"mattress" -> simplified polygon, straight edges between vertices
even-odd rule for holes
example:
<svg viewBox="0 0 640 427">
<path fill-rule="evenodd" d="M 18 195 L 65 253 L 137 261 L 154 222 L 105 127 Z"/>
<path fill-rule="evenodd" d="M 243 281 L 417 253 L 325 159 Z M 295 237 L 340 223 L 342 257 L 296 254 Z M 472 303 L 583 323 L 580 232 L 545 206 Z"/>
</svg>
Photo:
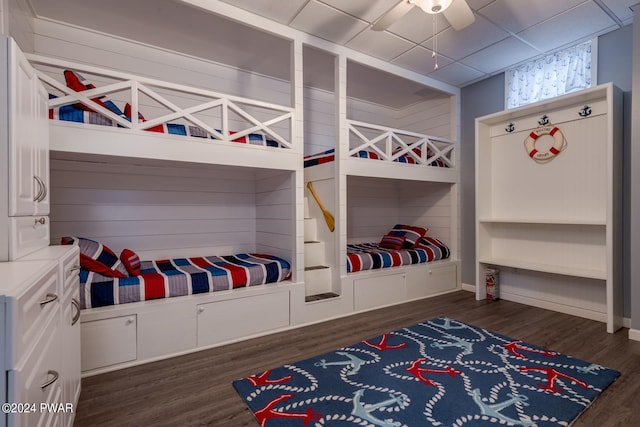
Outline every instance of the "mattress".
<svg viewBox="0 0 640 427">
<path fill-rule="evenodd" d="M 450 249 L 443 243 L 439 240 L 431 237 L 424 237 L 416 247 L 409 249 L 394 250 L 379 247 L 379 243 L 369 243 L 351 244 L 347 245 L 347 272 L 355 272 L 368 270 L 388 268 L 406 265 L 424 263 L 449 258 L 450 254 Z"/>
<path fill-rule="evenodd" d="M 290 277 L 291 267 L 288 261 L 272 255 L 241 253 L 227 256 L 209 256 L 189 258 L 182 258 L 148 261 L 142 261 L 140 275 L 122 278 L 108 277 L 84 269 L 80 269 L 80 308 L 91 308 L 188 295 L 234 289 L 283 281 Z"/>
</svg>

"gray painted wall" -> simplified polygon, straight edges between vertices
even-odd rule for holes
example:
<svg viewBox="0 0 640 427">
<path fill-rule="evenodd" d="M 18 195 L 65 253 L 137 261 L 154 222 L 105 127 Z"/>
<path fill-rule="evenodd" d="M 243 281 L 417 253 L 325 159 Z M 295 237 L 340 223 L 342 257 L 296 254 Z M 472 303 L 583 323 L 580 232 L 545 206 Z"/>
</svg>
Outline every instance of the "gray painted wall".
<svg viewBox="0 0 640 427">
<path fill-rule="evenodd" d="M 612 82 L 624 91 L 624 168 L 623 199 L 625 199 L 623 224 L 625 237 L 623 262 L 624 278 L 623 290 L 625 299 L 624 308 L 624 317 L 632 317 L 632 305 L 636 310 L 634 318 L 638 319 L 638 325 L 640 329 L 640 289 L 635 290 L 635 295 L 631 294 L 630 277 L 640 277 L 640 265 L 637 265 L 638 272 L 633 276 L 630 269 L 632 256 L 630 230 L 631 225 L 630 218 L 640 218 L 640 187 L 633 190 L 639 195 L 635 202 L 638 206 L 636 214 L 632 216 L 631 203 L 631 159 L 635 159 L 636 170 L 640 170 L 640 148 L 636 156 L 631 155 L 631 94 L 633 75 L 637 81 L 640 68 L 637 63 L 634 71 L 632 60 L 632 52 L 635 48 L 636 57 L 640 48 L 640 36 L 636 33 L 634 46 L 634 29 L 629 25 L 598 38 L 598 84 Z M 461 236 L 462 282 L 466 284 L 475 285 L 475 169 L 474 165 L 475 149 L 475 118 L 504 110 L 504 74 L 501 74 L 463 88 L 461 92 L 461 215 Z M 637 231 L 638 252 L 634 259 L 640 259 L 640 222 Z M 636 123 L 640 123 L 636 104 Z M 635 22 L 640 22 L 637 10 Z M 636 148 L 640 143 L 635 143 Z"/>
<path fill-rule="evenodd" d="M 630 278 L 630 285 L 631 327 L 636 330 L 640 330 L 640 286 L 638 280 L 640 276 L 640 155 L 640 96 L 635 96 L 632 101 L 631 117 L 634 124 L 632 128 L 632 141 L 630 162 L 633 166 L 631 170 L 630 200 L 630 218 L 636 219 L 631 224 L 629 235 L 630 245 Z M 632 88 L 640 95 L 640 2 L 634 8 L 634 22 L 638 24 L 633 27 L 633 59 Z"/>
</svg>

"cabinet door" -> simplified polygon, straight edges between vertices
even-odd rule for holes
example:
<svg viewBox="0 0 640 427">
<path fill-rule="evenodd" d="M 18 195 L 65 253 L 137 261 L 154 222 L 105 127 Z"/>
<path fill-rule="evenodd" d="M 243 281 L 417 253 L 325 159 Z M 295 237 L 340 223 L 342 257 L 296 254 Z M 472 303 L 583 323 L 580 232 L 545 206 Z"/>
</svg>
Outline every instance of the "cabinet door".
<svg viewBox="0 0 640 427">
<path fill-rule="evenodd" d="M 35 213 L 35 203 L 34 198 L 39 195 L 42 187 L 34 173 L 36 150 L 33 125 L 36 78 L 35 72 L 13 40 L 10 45 L 10 76 L 9 141 L 10 174 L 9 179 L 9 216 L 31 215 Z"/>
</svg>

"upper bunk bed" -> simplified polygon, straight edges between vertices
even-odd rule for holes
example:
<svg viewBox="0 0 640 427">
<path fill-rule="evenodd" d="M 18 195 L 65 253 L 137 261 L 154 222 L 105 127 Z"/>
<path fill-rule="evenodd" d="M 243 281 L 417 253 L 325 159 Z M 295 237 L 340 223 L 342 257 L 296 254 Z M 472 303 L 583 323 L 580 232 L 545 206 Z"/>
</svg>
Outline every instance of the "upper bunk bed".
<svg viewBox="0 0 640 427">
<path fill-rule="evenodd" d="M 345 88 L 332 87 L 330 82 L 323 84 L 316 79 L 307 83 L 315 86 L 308 89 L 305 95 L 305 181 L 314 181 L 333 178 L 339 174 L 357 176 L 453 183 L 457 182 L 458 173 L 456 158 L 457 142 L 455 141 L 457 132 L 456 98 L 454 94 L 427 86 L 422 83 L 351 60 L 346 60 L 346 72 L 340 76 L 334 76 L 339 72 L 329 66 L 335 62 L 330 53 L 307 47 L 305 51 L 305 61 L 313 62 L 314 72 L 325 63 L 324 75 L 329 79 L 345 81 Z"/>
<path fill-rule="evenodd" d="M 155 79 L 109 69 L 36 55 L 26 55 L 49 92 L 50 149 L 73 157 L 90 155 L 127 157 L 131 158 L 175 161 L 294 170 L 301 169 L 301 149 L 297 149 L 294 136 L 295 109 L 288 106 Z"/>
</svg>

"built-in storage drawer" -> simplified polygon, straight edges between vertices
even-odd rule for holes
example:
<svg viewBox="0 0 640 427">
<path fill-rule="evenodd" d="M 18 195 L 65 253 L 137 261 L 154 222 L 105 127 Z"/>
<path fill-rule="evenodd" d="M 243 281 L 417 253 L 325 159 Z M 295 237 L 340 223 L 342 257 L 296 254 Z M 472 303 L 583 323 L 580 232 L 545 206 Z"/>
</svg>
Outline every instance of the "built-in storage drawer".
<svg viewBox="0 0 640 427">
<path fill-rule="evenodd" d="M 60 315 L 60 301 L 57 268 L 57 264 L 51 263 L 50 268 L 44 269 L 37 280 L 23 293 L 17 296 L 15 303 L 12 308 L 13 313 L 9 315 L 14 319 L 12 331 L 14 346 L 12 350 L 12 363 L 16 363 L 37 340 L 45 327 L 52 323 L 57 323 Z"/>
<path fill-rule="evenodd" d="M 404 272 L 397 274 L 377 275 L 353 280 L 354 296 L 354 307 L 356 311 L 364 310 L 383 306 L 401 302 L 405 300 L 406 288 L 406 275 Z"/>
<path fill-rule="evenodd" d="M 81 334 L 81 349 L 82 371 L 87 371 L 130 361 L 137 360 L 137 315 L 130 315 L 85 322 L 82 323 Z"/>
<path fill-rule="evenodd" d="M 223 342 L 287 326 L 289 325 L 289 291 L 282 291 L 233 299 L 197 305 L 197 346 L 205 346 Z"/>
<path fill-rule="evenodd" d="M 429 296 L 456 289 L 458 281 L 457 278 L 457 263 L 444 263 L 425 266 L 426 271 L 421 268 L 418 270 L 409 270 L 407 273 L 407 299 L 414 299 Z"/>
<path fill-rule="evenodd" d="M 39 325 L 43 328 L 35 346 L 27 353 L 22 355 L 21 359 L 14 368 L 8 372 L 8 400 L 10 404 L 22 405 L 20 409 L 16 407 L 16 413 L 8 413 L 9 420 L 8 425 L 18 427 L 59 425 L 61 418 L 55 410 L 47 410 L 47 408 L 41 408 L 41 404 L 64 404 L 61 373 L 62 367 L 63 354 L 61 354 L 59 326 L 59 322 L 51 322 L 45 325 Z"/>
<path fill-rule="evenodd" d="M 14 217 L 10 218 L 10 235 L 9 256 L 10 260 L 15 260 L 38 250 L 49 245 L 49 218 L 46 216 L 40 216 L 38 217 Z"/>
</svg>

